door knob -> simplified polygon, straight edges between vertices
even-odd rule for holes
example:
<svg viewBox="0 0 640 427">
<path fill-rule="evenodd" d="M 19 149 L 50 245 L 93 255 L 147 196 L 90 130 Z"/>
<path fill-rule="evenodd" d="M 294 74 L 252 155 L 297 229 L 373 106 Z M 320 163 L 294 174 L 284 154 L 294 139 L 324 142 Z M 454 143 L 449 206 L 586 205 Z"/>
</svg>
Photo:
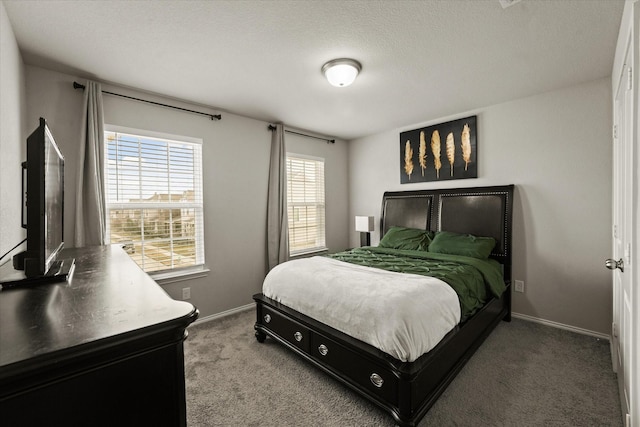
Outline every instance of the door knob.
<svg viewBox="0 0 640 427">
<path fill-rule="evenodd" d="M 605 261 L 605 265 L 608 269 L 612 270 L 619 269 L 623 272 L 624 272 L 624 265 L 623 260 L 622 258 L 617 261 L 616 261 L 612 259 L 608 259 Z"/>
</svg>

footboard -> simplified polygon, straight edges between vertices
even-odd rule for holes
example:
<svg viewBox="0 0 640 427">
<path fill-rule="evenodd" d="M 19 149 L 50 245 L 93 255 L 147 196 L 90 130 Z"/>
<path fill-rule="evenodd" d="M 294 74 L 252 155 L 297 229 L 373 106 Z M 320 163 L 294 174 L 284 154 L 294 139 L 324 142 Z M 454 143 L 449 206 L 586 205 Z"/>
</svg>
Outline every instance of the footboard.
<svg viewBox="0 0 640 427">
<path fill-rule="evenodd" d="M 255 334 L 258 341 L 263 342 L 269 336 L 292 350 L 304 359 L 313 364 L 389 413 L 402 426 L 415 426 L 421 419 L 483 341 L 502 319 L 508 320 L 510 315 L 510 286 L 500 299 L 493 299 L 467 321 L 453 329 L 434 349 L 413 362 L 402 362 L 381 351 L 260 294 L 254 295 L 257 311 Z"/>
</svg>

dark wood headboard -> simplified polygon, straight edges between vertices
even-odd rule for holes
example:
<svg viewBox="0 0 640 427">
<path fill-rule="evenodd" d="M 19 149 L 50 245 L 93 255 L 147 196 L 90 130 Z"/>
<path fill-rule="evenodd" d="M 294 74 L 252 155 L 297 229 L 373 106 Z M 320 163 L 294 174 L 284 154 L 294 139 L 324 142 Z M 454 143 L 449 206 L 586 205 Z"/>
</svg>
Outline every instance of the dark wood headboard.
<svg viewBox="0 0 640 427">
<path fill-rule="evenodd" d="M 437 231 L 449 231 L 480 236 L 493 237 L 497 243 L 491 256 L 504 265 L 504 278 L 510 281 L 511 275 L 512 249 L 511 244 L 513 197 L 514 185 L 499 186 L 394 192 L 385 192 L 383 197 L 380 227 L 381 238 L 392 226 L 399 226 Z"/>
</svg>

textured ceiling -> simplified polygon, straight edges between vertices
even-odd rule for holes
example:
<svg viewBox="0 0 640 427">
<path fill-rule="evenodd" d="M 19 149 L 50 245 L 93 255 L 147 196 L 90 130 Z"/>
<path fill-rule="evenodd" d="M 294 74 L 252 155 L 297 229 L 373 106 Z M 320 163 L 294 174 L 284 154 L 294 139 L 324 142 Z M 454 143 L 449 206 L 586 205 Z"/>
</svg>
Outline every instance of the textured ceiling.
<svg viewBox="0 0 640 427">
<path fill-rule="evenodd" d="M 148 91 L 271 122 L 283 121 L 286 125 L 341 138 L 351 139 L 604 77 L 610 76 L 624 0 L 523 0 L 503 10 L 498 0 L 442 0 L 436 1 L 8 1 L 4 3 L 25 62 L 89 78 Z M 319 71 L 325 61 L 348 56 L 362 62 L 363 70 L 354 84 L 346 88 L 331 87 Z"/>
</svg>

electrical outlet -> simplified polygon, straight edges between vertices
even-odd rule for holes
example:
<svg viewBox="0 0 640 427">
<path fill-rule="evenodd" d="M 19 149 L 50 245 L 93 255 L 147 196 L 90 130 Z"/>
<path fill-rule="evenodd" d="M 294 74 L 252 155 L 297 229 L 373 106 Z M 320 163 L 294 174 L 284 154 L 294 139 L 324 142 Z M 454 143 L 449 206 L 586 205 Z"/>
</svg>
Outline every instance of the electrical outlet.
<svg viewBox="0 0 640 427">
<path fill-rule="evenodd" d="M 515 292 L 519 292 L 523 293 L 524 291 L 524 281 L 520 280 L 515 280 Z"/>
<path fill-rule="evenodd" d="M 182 300 L 189 300 L 191 296 L 190 287 L 185 287 L 187 288 L 182 288 Z"/>
</svg>

